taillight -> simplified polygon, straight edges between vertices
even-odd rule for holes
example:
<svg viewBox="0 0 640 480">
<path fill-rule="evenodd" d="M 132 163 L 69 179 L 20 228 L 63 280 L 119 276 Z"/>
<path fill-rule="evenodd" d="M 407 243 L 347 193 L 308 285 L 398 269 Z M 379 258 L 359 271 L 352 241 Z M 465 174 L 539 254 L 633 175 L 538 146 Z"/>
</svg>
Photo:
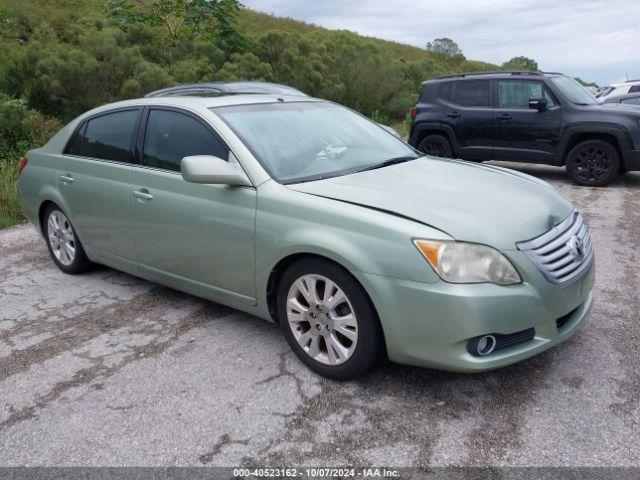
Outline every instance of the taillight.
<svg viewBox="0 0 640 480">
<path fill-rule="evenodd" d="M 417 114 L 417 109 L 416 107 L 412 107 L 410 112 L 411 118 L 415 118 Z"/>
<path fill-rule="evenodd" d="M 22 173 L 27 164 L 28 160 L 26 157 L 23 157 L 19 165 L 18 174 L 19 175 Z"/>
</svg>

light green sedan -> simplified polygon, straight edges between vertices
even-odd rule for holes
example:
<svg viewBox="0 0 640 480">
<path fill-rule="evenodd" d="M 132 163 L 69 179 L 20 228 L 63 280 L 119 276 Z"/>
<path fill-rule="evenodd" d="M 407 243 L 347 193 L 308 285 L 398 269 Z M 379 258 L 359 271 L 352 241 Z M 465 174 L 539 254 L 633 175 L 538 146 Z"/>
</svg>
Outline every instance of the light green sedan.
<svg viewBox="0 0 640 480">
<path fill-rule="evenodd" d="M 82 273 L 95 262 L 278 322 L 293 351 L 311 369 L 329 378 L 344 379 L 360 376 L 384 356 L 395 362 L 470 373 L 501 367 L 532 356 L 570 337 L 590 310 L 594 277 L 594 251 L 588 231 L 579 213 L 547 183 L 507 169 L 423 156 L 375 123 L 340 105 L 311 98 L 265 95 L 238 95 L 218 98 L 188 97 L 148 98 L 110 104 L 88 112 L 69 123 L 42 148 L 29 151 L 21 166 L 19 193 L 26 216 L 42 231 L 54 262 L 66 273 Z"/>
</svg>

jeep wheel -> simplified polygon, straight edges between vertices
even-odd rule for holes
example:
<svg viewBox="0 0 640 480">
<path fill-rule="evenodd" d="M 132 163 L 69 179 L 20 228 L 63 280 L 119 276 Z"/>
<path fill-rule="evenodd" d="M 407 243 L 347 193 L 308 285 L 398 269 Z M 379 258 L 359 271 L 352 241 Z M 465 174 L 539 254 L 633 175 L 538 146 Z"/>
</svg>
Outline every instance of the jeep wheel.
<svg viewBox="0 0 640 480">
<path fill-rule="evenodd" d="M 452 158 L 452 148 L 447 138 L 441 135 L 433 134 L 425 137 L 419 144 L 418 149 L 419 150 L 428 155 L 446 158 Z"/>
<path fill-rule="evenodd" d="M 602 140 L 589 140 L 580 143 L 571 149 L 566 160 L 566 170 L 571 179 L 577 184 L 587 186 L 601 186 L 609 183 L 619 171 L 620 162 L 618 153 L 614 146 L 607 142 Z"/>
</svg>

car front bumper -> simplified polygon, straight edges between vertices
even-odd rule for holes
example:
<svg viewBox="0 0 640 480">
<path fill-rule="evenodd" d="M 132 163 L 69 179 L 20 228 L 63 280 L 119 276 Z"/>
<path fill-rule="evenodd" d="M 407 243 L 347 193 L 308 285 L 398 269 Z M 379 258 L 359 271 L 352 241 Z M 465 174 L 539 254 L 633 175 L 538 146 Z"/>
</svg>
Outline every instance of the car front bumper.
<svg viewBox="0 0 640 480">
<path fill-rule="evenodd" d="M 531 357 L 567 339 L 579 328 L 591 308 L 595 268 L 593 263 L 579 279 L 566 286 L 555 286 L 548 282 L 520 252 L 511 252 L 512 259 L 527 267 L 521 284 L 509 286 L 489 284 L 449 284 L 442 281 L 430 284 L 377 275 L 364 274 L 362 280 L 371 295 L 381 321 L 390 360 L 399 363 L 459 372 L 478 372 L 502 367 Z M 484 357 L 473 356 L 466 349 L 469 340 L 480 335 L 493 334 L 507 335 L 525 330 L 535 328 L 535 336 L 531 340 L 498 350 Z M 561 327 L 557 327 L 557 320 L 570 314 Z"/>
<path fill-rule="evenodd" d="M 626 169 L 629 171 L 640 171 L 640 150 L 631 150 L 626 162 Z"/>
</svg>

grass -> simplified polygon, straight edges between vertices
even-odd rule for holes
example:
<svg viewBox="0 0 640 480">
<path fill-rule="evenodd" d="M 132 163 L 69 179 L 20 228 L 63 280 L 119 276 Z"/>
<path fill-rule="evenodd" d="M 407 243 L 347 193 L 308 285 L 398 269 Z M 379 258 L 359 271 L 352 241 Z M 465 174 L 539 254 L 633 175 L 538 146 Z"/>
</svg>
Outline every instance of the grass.
<svg viewBox="0 0 640 480">
<path fill-rule="evenodd" d="M 24 222 L 24 218 L 20 204 L 17 197 L 17 186 L 18 166 L 13 162 L 2 159 L 0 162 L 0 230 L 10 226 Z"/>
</svg>

